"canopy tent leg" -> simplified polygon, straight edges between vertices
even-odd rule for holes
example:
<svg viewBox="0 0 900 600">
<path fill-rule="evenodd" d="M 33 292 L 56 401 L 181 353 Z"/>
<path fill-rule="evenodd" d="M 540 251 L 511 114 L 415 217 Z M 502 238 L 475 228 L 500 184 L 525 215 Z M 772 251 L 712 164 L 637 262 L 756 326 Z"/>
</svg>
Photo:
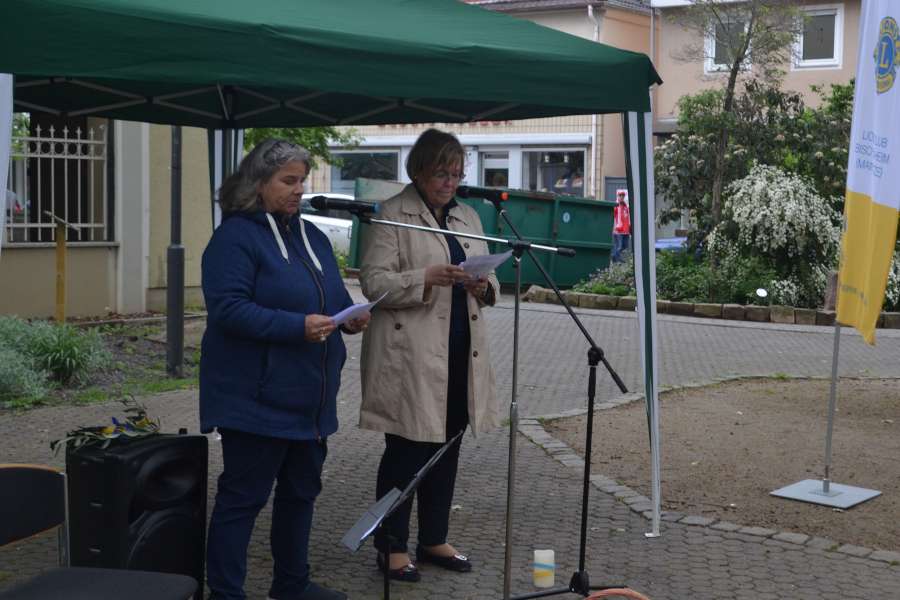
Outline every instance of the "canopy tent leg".
<svg viewBox="0 0 900 600">
<path fill-rule="evenodd" d="M 0 190 L 4 195 L 4 204 L 6 201 L 5 196 L 8 184 L 7 179 L 9 172 L 9 161 L 10 155 L 13 118 L 13 100 L 14 78 L 11 74 L 0 73 Z"/>
<path fill-rule="evenodd" d="M 652 114 L 630 112 L 622 116 L 623 120 L 627 173 L 627 184 L 632 205 L 635 277 L 644 382 L 651 453 L 651 481 L 653 512 L 651 533 L 647 533 L 648 538 L 660 536 L 660 485 L 657 344 L 655 232 L 655 206 L 652 143 Z"/>
<path fill-rule="evenodd" d="M 181 242 L 182 218 L 182 126 L 172 126 L 171 144 L 171 242 L 167 249 L 167 356 L 166 372 L 170 376 L 183 379 L 184 373 L 184 310 L 185 298 L 184 282 L 185 250 Z"/>
</svg>

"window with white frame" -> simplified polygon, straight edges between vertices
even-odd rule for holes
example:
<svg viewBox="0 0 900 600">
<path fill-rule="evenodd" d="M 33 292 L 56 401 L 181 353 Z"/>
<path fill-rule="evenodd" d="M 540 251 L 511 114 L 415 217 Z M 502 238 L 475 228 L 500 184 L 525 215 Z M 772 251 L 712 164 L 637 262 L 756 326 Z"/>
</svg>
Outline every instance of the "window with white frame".
<svg viewBox="0 0 900 600">
<path fill-rule="evenodd" d="M 108 194 L 107 127 L 106 122 L 90 124 L 86 117 L 64 118 L 50 115 L 21 113 L 16 115 L 18 130 L 12 137 L 7 186 L 5 193 L 6 224 L 2 244 L 54 242 L 57 229 L 53 214 L 78 228 L 65 230 L 67 242 L 113 242 L 110 224 L 112 215 Z"/>
<path fill-rule="evenodd" d="M 803 32 L 795 44 L 794 52 L 795 56 L 794 69 L 839 69 L 842 65 L 843 4 L 811 6 L 801 9 L 805 20 Z"/>
<path fill-rule="evenodd" d="M 522 188 L 530 191 L 549 192 L 559 194 L 568 194 L 581 197 L 585 197 L 585 161 L 586 151 L 578 148 L 551 148 L 544 150 L 527 149 L 522 151 Z"/>
<path fill-rule="evenodd" d="M 714 35 L 707 38 L 707 57 L 705 67 L 706 73 L 715 73 L 728 71 L 734 60 L 734 56 L 742 42 L 742 38 L 747 32 L 747 22 L 734 22 L 732 23 L 720 24 L 716 26 Z M 746 59 L 742 65 L 743 72 L 750 70 L 750 61 Z"/>
<path fill-rule="evenodd" d="M 332 154 L 343 159 L 343 166 L 331 166 L 331 182 L 330 191 L 337 193 L 355 194 L 357 178 L 361 178 L 390 181 L 399 181 L 399 151 L 375 151 L 373 152 L 333 152 Z"/>
</svg>

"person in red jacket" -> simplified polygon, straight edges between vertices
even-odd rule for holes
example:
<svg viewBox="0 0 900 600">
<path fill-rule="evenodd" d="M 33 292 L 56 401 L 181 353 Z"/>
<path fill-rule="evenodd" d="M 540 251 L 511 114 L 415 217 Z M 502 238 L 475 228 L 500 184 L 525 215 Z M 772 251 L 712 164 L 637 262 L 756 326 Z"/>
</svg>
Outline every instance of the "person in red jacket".
<svg viewBox="0 0 900 600">
<path fill-rule="evenodd" d="M 630 239 L 631 229 L 630 214 L 628 206 L 626 190 L 618 190 L 617 195 L 617 205 L 614 209 L 614 248 L 611 257 L 613 261 L 618 263 L 622 261 L 621 253 L 623 249 L 627 251 L 630 247 Z"/>
</svg>

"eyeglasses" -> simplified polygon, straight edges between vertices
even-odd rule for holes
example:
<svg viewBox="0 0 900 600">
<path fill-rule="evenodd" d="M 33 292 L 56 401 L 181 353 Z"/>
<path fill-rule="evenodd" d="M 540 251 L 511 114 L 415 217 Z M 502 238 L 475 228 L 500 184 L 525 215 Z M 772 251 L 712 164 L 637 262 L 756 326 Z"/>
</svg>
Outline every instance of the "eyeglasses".
<svg viewBox="0 0 900 600">
<path fill-rule="evenodd" d="M 443 183 L 448 180 L 458 182 L 465 178 L 465 173 L 456 173 L 452 174 L 444 172 L 435 172 L 437 173 L 432 173 L 432 177 L 437 180 Z"/>
<path fill-rule="evenodd" d="M 277 148 L 283 151 L 293 150 L 295 148 L 300 148 L 299 144 L 292 143 L 284 140 L 281 140 L 276 142 L 273 146 L 273 148 Z"/>
<path fill-rule="evenodd" d="M 282 166 L 284 162 L 291 159 L 285 154 L 302 147 L 298 144 L 296 144 L 283 140 L 279 140 L 272 145 L 264 154 L 264 158 L 266 161 L 276 165 Z"/>
</svg>

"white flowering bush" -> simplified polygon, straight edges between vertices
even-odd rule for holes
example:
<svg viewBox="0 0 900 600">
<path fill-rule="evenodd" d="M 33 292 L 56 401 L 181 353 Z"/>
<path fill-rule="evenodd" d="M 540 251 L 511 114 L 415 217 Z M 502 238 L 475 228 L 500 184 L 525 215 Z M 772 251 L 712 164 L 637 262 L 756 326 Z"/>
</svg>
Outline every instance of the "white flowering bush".
<svg viewBox="0 0 900 600">
<path fill-rule="evenodd" d="M 724 256 L 737 254 L 761 258 L 776 274 L 768 286 L 772 303 L 813 308 L 822 305 L 828 268 L 835 268 L 840 246 L 840 228 L 841 216 L 828 201 L 817 194 L 813 185 L 806 178 L 766 165 L 754 165 L 747 176 L 732 183 L 726 188 L 725 205 L 731 222 L 719 227 L 710 237 L 710 245 Z"/>
<path fill-rule="evenodd" d="M 900 311 L 900 251 L 895 251 L 891 268 L 888 279 L 883 307 L 883 311 Z"/>
<path fill-rule="evenodd" d="M 840 227 L 841 215 L 822 198 L 814 192 L 812 186 L 802 177 L 786 173 L 775 167 L 763 165 L 755 165 L 748 176 L 734 182 L 728 186 L 725 204 L 731 211 L 730 216 L 739 228 L 738 240 L 741 244 L 754 247 L 767 254 L 811 250 L 833 258 L 837 256 L 841 239 Z"/>
</svg>

